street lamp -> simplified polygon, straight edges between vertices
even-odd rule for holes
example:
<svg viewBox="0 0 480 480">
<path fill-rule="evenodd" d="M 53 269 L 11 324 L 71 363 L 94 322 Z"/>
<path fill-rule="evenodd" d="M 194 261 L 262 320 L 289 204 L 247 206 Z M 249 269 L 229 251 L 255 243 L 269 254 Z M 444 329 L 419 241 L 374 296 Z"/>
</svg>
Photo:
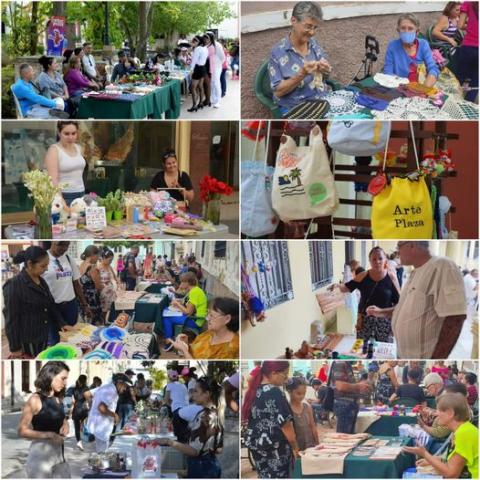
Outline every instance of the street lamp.
<svg viewBox="0 0 480 480">
<path fill-rule="evenodd" d="M 108 1 L 105 1 L 104 4 L 105 25 L 104 38 L 104 45 L 106 46 L 110 45 L 109 34 L 109 12 Z"/>
</svg>

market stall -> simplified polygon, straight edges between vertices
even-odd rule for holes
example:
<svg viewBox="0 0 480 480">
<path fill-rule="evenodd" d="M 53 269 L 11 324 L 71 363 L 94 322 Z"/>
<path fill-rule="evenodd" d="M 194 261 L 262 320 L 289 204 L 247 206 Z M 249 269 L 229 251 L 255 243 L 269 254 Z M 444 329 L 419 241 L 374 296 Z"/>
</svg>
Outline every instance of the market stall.
<svg viewBox="0 0 480 480">
<path fill-rule="evenodd" d="M 409 438 L 404 438 L 384 436 L 374 436 L 366 440 L 362 440 L 353 445 L 338 439 L 334 436 L 351 437 L 345 434 L 331 434 L 328 438 L 328 444 L 324 449 L 326 453 L 322 454 L 322 444 L 312 449 L 307 449 L 307 454 L 296 460 L 292 477 L 293 478 L 402 478 L 402 473 L 407 469 L 415 466 L 415 456 L 401 451 L 403 446 L 413 445 L 413 440 Z"/>
<path fill-rule="evenodd" d="M 165 78 L 160 86 L 142 81 L 131 81 L 127 83 L 111 85 L 107 85 L 106 89 L 99 92 L 95 91 L 89 92 L 82 95 L 77 115 L 78 118 L 86 119 L 90 118 L 99 119 L 137 119 L 150 118 L 161 119 L 164 115 L 167 120 L 179 118 L 181 103 L 181 90 L 182 80 Z"/>
<path fill-rule="evenodd" d="M 391 408 L 387 406 L 377 406 L 373 407 L 362 407 L 359 412 L 355 428 L 356 433 L 361 433 L 365 432 L 377 436 L 399 436 L 399 426 L 405 424 L 410 424 L 415 425 L 417 422 L 417 417 L 412 408 L 403 408 L 397 407 Z"/>
</svg>

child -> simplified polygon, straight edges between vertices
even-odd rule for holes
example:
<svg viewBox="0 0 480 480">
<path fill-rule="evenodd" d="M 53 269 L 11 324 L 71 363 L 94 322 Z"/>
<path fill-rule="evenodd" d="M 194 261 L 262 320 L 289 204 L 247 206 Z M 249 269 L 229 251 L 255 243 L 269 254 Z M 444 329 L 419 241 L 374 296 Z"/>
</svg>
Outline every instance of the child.
<svg viewBox="0 0 480 480">
<path fill-rule="evenodd" d="M 304 377 L 296 376 L 289 379 L 286 384 L 286 389 L 289 394 L 290 400 L 290 404 L 294 419 L 294 428 L 300 452 L 301 451 L 319 444 L 318 434 L 313 414 L 312 407 L 304 401 L 306 393 L 307 383 Z"/>
</svg>

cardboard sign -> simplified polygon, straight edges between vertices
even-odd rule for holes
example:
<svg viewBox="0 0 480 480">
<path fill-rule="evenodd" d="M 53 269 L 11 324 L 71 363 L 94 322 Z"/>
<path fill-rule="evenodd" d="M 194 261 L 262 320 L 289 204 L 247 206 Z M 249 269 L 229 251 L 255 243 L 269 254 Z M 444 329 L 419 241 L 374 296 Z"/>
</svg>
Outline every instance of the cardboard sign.
<svg viewBox="0 0 480 480">
<path fill-rule="evenodd" d="M 105 228 L 107 224 L 106 220 L 106 216 L 105 207 L 87 207 L 85 211 L 86 215 L 86 228 L 93 231 L 98 230 Z"/>
</svg>

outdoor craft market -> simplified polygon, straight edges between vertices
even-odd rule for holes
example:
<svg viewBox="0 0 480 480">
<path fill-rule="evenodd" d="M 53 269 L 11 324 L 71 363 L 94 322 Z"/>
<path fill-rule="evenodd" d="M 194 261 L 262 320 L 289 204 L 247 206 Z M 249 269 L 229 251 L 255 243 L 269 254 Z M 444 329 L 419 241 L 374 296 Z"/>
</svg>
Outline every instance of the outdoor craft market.
<svg viewBox="0 0 480 480">
<path fill-rule="evenodd" d="M 14 361 L 2 379 L 2 391 L 9 391 L 8 400 L 4 402 L 2 416 L 2 477 L 35 478 L 239 478 L 238 430 L 239 375 L 236 362 L 201 362 L 182 359 L 181 361 L 104 361 L 100 362 Z"/>
<path fill-rule="evenodd" d="M 460 478 L 463 472 L 472 479 L 478 476 L 478 362 L 412 361 L 408 362 L 378 361 L 295 361 L 242 362 L 242 404 L 241 411 L 242 433 L 241 468 L 243 478 Z"/>
<path fill-rule="evenodd" d="M 2 161 L 5 166 L 2 193 L 2 223 L 3 237 L 9 239 L 81 239 L 102 238 L 106 239 L 179 238 L 187 236 L 195 238 L 235 238 L 238 231 L 238 176 L 238 122 L 157 122 L 153 123 L 139 122 L 76 122 L 68 120 L 56 122 L 26 121 L 20 125 L 16 122 L 3 122 L 2 141 Z"/>
<path fill-rule="evenodd" d="M 2 281 L 3 287 L 2 358 L 36 358 L 40 360 L 67 360 L 82 359 L 91 360 L 168 358 L 217 359 L 234 359 L 239 358 L 238 242 L 185 242 L 101 243 L 54 241 L 30 244 L 16 242 L 2 243 Z"/>
</svg>

